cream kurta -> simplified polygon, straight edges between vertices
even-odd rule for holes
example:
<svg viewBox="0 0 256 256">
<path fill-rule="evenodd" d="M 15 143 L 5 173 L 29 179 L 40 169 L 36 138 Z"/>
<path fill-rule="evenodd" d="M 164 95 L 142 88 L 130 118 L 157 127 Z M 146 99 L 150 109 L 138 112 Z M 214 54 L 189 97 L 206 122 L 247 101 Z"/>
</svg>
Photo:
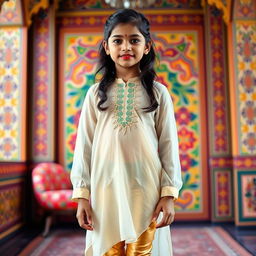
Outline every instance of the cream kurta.
<svg viewBox="0 0 256 256">
<path fill-rule="evenodd" d="M 155 96 L 160 106 L 153 112 L 145 113 L 141 108 L 149 106 L 149 98 L 138 78 L 132 78 L 125 84 L 122 79 L 116 79 L 115 83 L 108 89 L 108 99 L 103 106 L 108 106 L 107 111 L 98 111 L 97 106 L 98 101 L 97 92 L 98 84 L 91 86 L 87 93 L 83 106 L 79 123 L 71 176 L 73 187 L 73 199 L 90 197 L 93 211 L 93 231 L 87 231 L 86 240 L 86 256 L 101 256 L 119 241 L 134 242 L 149 225 L 151 221 L 153 212 L 160 197 L 169 195 L 177 198 L 182 184 L 179 158 L 177 133 L 172 102 L 167 88 L 162 84 L 155 82 L 154 87 Z M 170 234 L 169 227 L 157 229 L 153 246 L 153 256 L 171 256 Z"/>
</svg>

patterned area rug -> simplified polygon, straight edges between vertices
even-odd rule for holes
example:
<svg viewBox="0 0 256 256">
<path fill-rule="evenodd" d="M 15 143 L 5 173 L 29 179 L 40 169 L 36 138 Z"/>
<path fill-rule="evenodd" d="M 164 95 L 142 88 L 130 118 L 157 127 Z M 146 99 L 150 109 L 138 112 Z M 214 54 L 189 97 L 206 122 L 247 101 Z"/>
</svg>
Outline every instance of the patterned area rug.
<svg viewBox="0 0 256 256">
<path fill-rule="evenodd" d="M 172 229 L 172 239 L 174 256 L 217 256 L 248 256 L 253 255 L 248 252 L 228 234 L 225 230 L 220 227 L 197 227 L 199 228 L 190 227 L 186 228 L 176 227 Z M 46 238 L 38 237 L 27 246 L 19 256 L 72 256 L 82 256 L 85 245 L 85 233 L 80 230 L 74 232 L 73 230 L 58 230 L 51 233 L 49 237 Z M 168 256 L 166 255 L 158 255 L 161 256 Z"/>
</svg>

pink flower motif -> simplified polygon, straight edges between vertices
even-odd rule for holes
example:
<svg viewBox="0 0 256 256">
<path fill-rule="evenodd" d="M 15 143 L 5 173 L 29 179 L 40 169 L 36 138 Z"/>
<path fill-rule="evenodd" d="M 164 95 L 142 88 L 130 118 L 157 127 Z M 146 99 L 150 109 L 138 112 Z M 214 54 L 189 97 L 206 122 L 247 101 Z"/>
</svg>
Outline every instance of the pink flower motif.
<svg viewBox="0 0 256 256">
<path fill-rule="evenodd" d="M 10 99 L 14 94 L 18 87 L 16 83 L 13 81 L 13 77 L 9 76 L 6 76 L 3 81 L 4 82 L 0 83 L 0 90 L 3 94 L 5 99 Z"/>
<path fill-rule="evenodd" d="M 242 143 L 248 147 L 250 151 L 253 151 L 251 152 L 255 151 L 256 147 L 256 137 L 255 133 L 250 133 L 246 136 L 248 137 L 243 141 L 244 142 Z"/>
<path fill-rule="evenodd" d="M 255 106 L 253 101 L 249 101 L 245 103 L 247 104 L 246 105 L 242 110 L 242 115 L 246 120 L 246 122 L 250 125 L 254 124 L 255 122 L 256 110 L 256 106 Z"/>
<path fill-rule="evenodd" d="M 183 107 L 179 109 L 175 115 L 176 120 L 179 125 L 185 125 L 189 124 L 190 120 L 191 113 L 190 115 L 190 112 L 186 109 L 188 108 Z"/>
<path fill-rule="evenodd" d="M 244 88 L 245 88 L 246 92 L 250 93 L 253 92 L 255 83 L 256 83 L 256 78 L 253 74 L 252 70 L 246 70 L 243 75 L 243 76 L 240 80 L 240 82 Z"/>
<path fill-rule="evenodd" d="M 4 113 L 0 114 L 0 121 L 2 124 L 4 129 L 7 130 L 11 130 L 13 126 L 14 126 L 17 121 L 17 117 L 13 111 L 14 110 L 10 107 L 8 106 L 3 108 L 3 112 Z"/>
<path fill-rule="evenodd" d="M 79 110 L 79 112 L 78 110 L 74 116 L 74 120 L 73 118 L 74 124 L 77 128 L 78 127 L 80 115 L 81 114 L 81 110 Z"/>
<path fill-rule="evenodd" d="M 74 133 L 76 134 L 72 134 L 70 137 L 70 141 L 69 139 L 68 143 L 72 151 L 74 152 L 76 139 L 77 135 L 77 133 Z"/>
<path fill-rule="evenodd" d="M 194 143 L 196 140 L 196 139 L 193 132 L 188 130 L 186 127 L 182 127 L 178 132 L 179 140 L 179 147 L 181 151 L 186 152 L 188 150 L 193 148 L 194 147 Z"/>
<path fill-rule="evenodd" d="M 157 82 L 161 83 L 162 84 L 166 86 L 164 87 L 167 87 L 165 83 L 165 81 L 164 76 L 163 78 L 160 74 L 157 78 Z"/>
<path fill-rule="evenodd" d="M 187 172 L 188 170 L 191 166 L 191 159 L 187 154 L 183 154 L 181 155 L 180 156 L 180 160 L 182 172 Z"/>
<path fill-rule="evenodd" d="M 3 151 L 4 156 L 8 158 L 10 158 L 12 154 L 17 148 L 13 142 L 14 141 L 10 138 L 5 138 L 1 144 L 0 146 L 0 150 Z"/>
<path fill-rule="evenodd" d="M 164 56 L 165 56 L 173 58 L 178 54 L 178 51 L 176 49 L 172 48 L 168 48 L 161 52 L 163 57 Z"/>
</svg>

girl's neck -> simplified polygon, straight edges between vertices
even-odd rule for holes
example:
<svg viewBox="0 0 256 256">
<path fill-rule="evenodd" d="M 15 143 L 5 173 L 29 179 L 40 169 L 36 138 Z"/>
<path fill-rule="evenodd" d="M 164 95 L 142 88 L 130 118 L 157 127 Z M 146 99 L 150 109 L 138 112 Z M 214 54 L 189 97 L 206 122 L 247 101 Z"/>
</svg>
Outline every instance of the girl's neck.
<svg viewBox="0 0 256 256">
<path fill-rule="evenodd" d="M 136 77 L 138 77 L 140 75 L 140 71 L 138 69 L 134 70 L 130 70 L 124 69 L 126 70 L 116 70 L 116 74 L 117 78 L 121 78 L 124 82 L 126 82 L 130 79 Z"/>
</svg>

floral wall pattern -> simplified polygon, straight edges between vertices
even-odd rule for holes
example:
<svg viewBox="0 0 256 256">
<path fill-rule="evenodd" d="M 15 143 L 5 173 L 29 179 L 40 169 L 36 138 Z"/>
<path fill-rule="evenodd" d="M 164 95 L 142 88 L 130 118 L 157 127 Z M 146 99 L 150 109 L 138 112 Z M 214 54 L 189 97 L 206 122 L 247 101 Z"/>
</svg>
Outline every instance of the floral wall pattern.
<svg viewBox="0 0 256 256">
<path fill-rule="evenodd" d="M 98 54 L 97 50 L 102 39 L 102 34 L 90 34 L 92 35 L 84 34 L 67 34 L 65 37 L 65 50 L 65 65 L 64 69 L 65 75 L 64 93 L 65 97 L 64 115 L 66 120 L 65 129 L 66 148 L 65 151 L 65 167 L 69 170 L 71 169 L 73 160 L 73 155 L 76 137 L 76 132 L 80 115 L 81 108 L 87 91 L 94 82 L 94 74 L 96 70 L 96 66 Z"/>
<path fill-rule="evenodd" d="M 198 36 L 196 32 L 179 32 L 174 31 L 170 32 L 155 32 L 153 37 L 160 62 L 156 69 L 159 78 L 158 80 L 167 86 L 173 99 L 178 130 L 180 156 L 184 183 L 180 195 L 180 199 L 176 204 L 180 210 L 191 210 L 195 211 L 200 209 L 201 203 L 200 193 L 201 175 L 200 162 L 201 158 L 200 149 L 200 112 L 199 107 L 200 103 L 199 88 L 199 83 L 198 46 Z"/>
<path fill-rule="evenodd" d="M 20 112 L 24 107 L 26 96 L 26 91 L 24 87 L 23 70 L 24 61 L 22 53 L 24 44 L 25 42 L 23 37 L 24 35 L 23 30 L 19 28 L 0 28 L 0 107 L 0 161 L 14 161 L 23 160 L 25 152 L 25 145 L 20 142 L 23 142 L 25 114 Z"/>
<path fill-rule="evenodd" d="M 236 33 L 236 51 L 237 53 L 236 58 L 237 70 L 236 74 L 237 88 L 237 102 L 240 114 L 238 122 L 239 122 L 240 147 L 239 147 L 241 155 L 256 154 L 256 119 L 255 121 L 256 113 L 256 86 L 255 88 L 256 80 L 256 35 L 256 21 L 237 21 L 235 29 Z"/>
<path fill-rule="evenodd" d="M 233 107 L 231 115 L 235 129 L 233 130 L 234 150 L 234 170 L 235 178 L 234 182 L 235 190 L 235 221 L 237 226 L 256 225 L 256 216 L 251 216 L 250 212 L 253 212 L 255 202 L 254 193 L 254 182 L 256 166 L 255 158 L 256 152 L 256 79 L 256 2 L 252 0 L 236 0 L 234 6 L 234 21 L 232 25 L 232 31 L 233 41 L 231 41 L 233 49 L 232 51 L 234 64 L 233 69 L 234 76 L 230 77 L 233 81 L 232 88 L 234 91 Z"/>
</svg>

